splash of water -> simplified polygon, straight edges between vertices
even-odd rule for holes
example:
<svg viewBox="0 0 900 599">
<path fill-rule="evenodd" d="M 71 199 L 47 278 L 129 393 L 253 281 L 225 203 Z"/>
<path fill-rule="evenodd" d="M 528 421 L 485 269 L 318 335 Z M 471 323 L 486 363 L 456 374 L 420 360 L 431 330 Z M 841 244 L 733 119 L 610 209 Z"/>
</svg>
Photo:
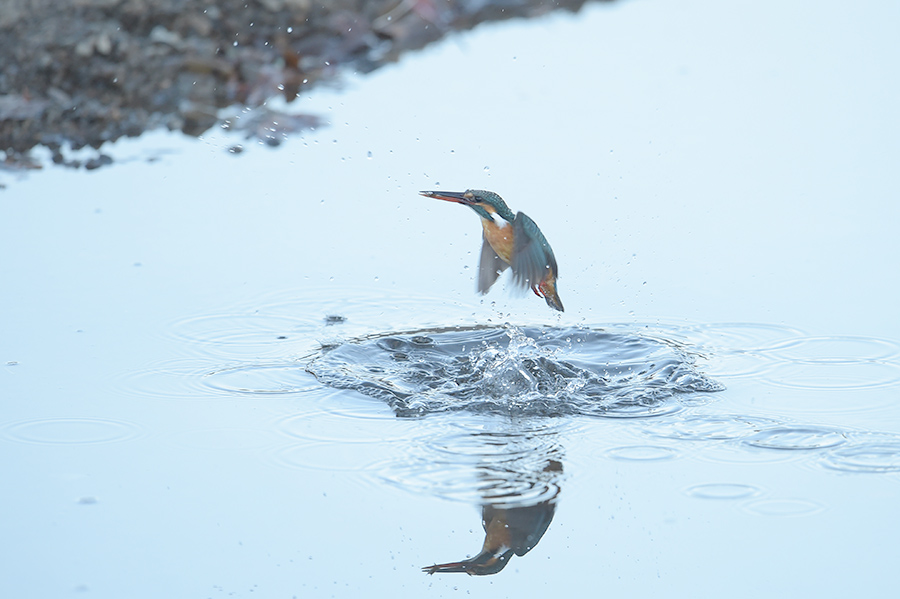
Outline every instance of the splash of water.
<svg viewBox="0 0 900 599">
<path fill-rule="evenodd" d="M 322 383 L 334 387 L 353 390 L 386 401 L 399 416 L 415 416 L 454 410 L 494 413 L 546 416 L 581 414 L 609 417 L 643 417 L 671 413 L 681 408 L 675 397 L 680 394 L 721 391 L 724 387 L 695 369 L 694 357 L 687 348 L 676 342 L 633 333 L 582 328 L 524 327 L 508 325 L 423 330 L 397 334 L 377 335 L 323 348 L 306 368 Z"/>
</svg>

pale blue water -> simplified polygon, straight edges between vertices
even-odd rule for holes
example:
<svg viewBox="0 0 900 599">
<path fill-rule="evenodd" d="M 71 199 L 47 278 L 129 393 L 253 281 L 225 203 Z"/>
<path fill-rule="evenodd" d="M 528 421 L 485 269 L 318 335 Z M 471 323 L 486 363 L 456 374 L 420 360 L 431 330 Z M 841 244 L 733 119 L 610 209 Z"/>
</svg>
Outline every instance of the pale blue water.
<svg viewBox="0 0 900 599">
<path fill-rule="evenodd" d="M 227 132 L 196 141 L 159 133 L 112 146 L 117 165 L 89 173 L 54 169 L 6 182 L 0 197 L 0 475 L 4 482 L 0 581 L 9 596 L 183 597 L 576 596 L 593 587 L 612 597 L 890 596 L 894 589 L 900 491 L 900 343 L 896 166 L 900 161 L 898 9 L 895 3 L 665 3 L 645 1 L 593 7 L 578 15 L 481 27 L 364 78 L 349 76 L 346 89 L 316 92 L 298 108 L 330 118 L 330 126 L 272 149 L 259 146 L 233 157 Z M 481 228 L 469 210 L 417 196 L 417 190 L 493 188 L 540 224 L 559 260 L 564 314 L 551 313 L 542 300 L 505 292 L 502 283 L 482 300 L 473 290 Z M 483 515 L 530 530 L 531 538 L 493 577 L 422 573 L 423 567 L 476 555 L 484 542 Z"/>
</svg>

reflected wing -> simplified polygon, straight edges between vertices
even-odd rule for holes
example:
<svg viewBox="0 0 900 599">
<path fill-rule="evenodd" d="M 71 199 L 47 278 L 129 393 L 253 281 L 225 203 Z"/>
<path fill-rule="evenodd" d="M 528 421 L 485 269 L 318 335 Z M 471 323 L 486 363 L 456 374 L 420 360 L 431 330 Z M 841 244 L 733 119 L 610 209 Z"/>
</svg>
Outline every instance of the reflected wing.
<svg viewBox="0 0 900 599">
<path fill-rule="evenodd" d="M 478 285 L 478 291 L 483 294 L 487 292 L 500 275 L 509 265 L 500 258 L 490 245 L 486 238 L 483 237 L 483 242 L 482 246 L 479 266 Z"/>
<path fill-rule="evenodd" d="M 511 260 L 514 282 L 519 286 L 526 289 L 539 284 L 551 270 L 558 277 L 557 264 L 551 248 L 543 235 L 533 220 L 520 211 L 513 222 L 514 244 Z"/>
</svg>

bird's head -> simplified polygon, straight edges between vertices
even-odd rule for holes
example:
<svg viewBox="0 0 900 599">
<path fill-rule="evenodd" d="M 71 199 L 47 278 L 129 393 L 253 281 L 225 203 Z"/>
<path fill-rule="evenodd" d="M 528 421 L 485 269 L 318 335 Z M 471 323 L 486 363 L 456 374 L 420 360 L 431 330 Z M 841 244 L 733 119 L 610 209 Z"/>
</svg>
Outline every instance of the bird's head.
<svg viewBox="0 0 900 599">
<path fill-rule="evenodd" d="M 470 189 L 464 192 L 426 191 L 418 192 L 423 196 L 457 203 L 469 206 L 480 216 L 488 220 L 492 220 L 494 214 L 510 222 L 514 220 L 515 216 L 500 196 L 492 191 Z"/>
</svg>

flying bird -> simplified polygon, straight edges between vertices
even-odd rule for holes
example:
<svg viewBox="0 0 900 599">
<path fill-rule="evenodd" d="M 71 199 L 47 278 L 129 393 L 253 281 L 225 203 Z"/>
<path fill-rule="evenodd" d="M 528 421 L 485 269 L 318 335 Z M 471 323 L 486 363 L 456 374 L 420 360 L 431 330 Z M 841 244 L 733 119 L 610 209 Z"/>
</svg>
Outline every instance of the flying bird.
<svg viewBox="0 0 900 599">
<path fill-rule="evenodd" d="M 464 192 L 426 191 L 418 192 L 423 196 L 466 205 L 477 213 L 481 220 L 483 231 L 483 242 L 481 252 L 478 279 L 478 292 L 485 294 L 504 270 L 511 267 L 513 282 L 518 287 L 531 290 L 539 297 L 543 297 L 550 308 L 565 311 L 556 289 L 558 270 L 557 263 L 551 247 L 535 222 L 521 211 L 515 215 L 499 195 L 491 191 L 470 189 Z"/>
</svg>

